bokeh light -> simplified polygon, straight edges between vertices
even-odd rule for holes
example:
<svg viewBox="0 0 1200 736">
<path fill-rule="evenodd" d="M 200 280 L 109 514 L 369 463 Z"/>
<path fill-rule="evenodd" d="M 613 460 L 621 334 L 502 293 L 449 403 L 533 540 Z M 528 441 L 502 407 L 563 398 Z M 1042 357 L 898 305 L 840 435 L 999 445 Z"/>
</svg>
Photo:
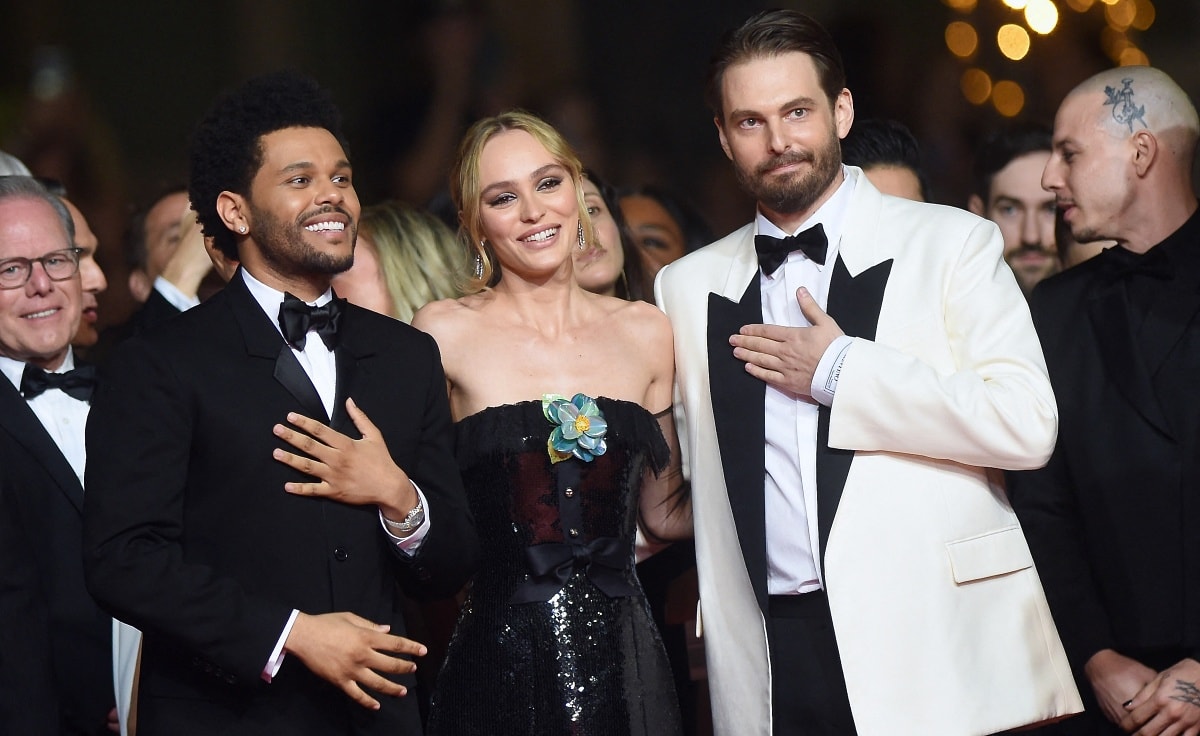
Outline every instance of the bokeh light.
<svg viewBox="0 0 1200 736">
<path fill-rule="evenodd" d="M 1052 32 L 1058 24 L 1059 16 L 1057 7 L 1052 0 L 1030 0 L 1025 10 L 1025 19 L 1030 29 L 1039 34 L 1046 35 Z"/>
<path fill-rule="evenodd" d="M 1000 114 L 1006 117 L 1016 117 L 1024 107 L 1025 99 L 1024 91 L 1016 82 L 1008 80 L 1001 80 L 994 84 L 991 97 L 993 105 Z"/>
<path fill-rule="evenodd" d="M 1105 17 L 1109 25 L 1119 30 L 1125 30 L 1131 26 L 1137 14 L 1137 8 L 1133 0 L 1116 0 L 1116 2 L 1110 5 L 1105 8 Z"/>
<path fill-rule="evenodd" d="M 968 58 L 975 54 L 978 47 L 978 36 L 973 26 L 963 21 L 956 21 L 948 24 L 945 33 L 945 41 L 951 53 L 961 58 Z"/>
<path fill-rule="evenodd" d="M 1148 30 L 1154 22 L 1156 18 L 1156 8 L 1151 0 L 1135 0 L 1135 16 L 1131 25 L 1136 29 L 1140 31 Z"/>
<path fill-rule="evenodd" d="M 1130 45 L 1121 52 L 1117 60 L 1119 66 L 1146 65 L 1150 64 L 1148 56 L 1140 49 L 1132 45 Z"/>
<path fill-rule="evenodd" d="M 943 0 L 944 4 L 953 9 L 965 12 L 970 12 L 974 10 L 977 4 L 976 0 Z"/>
<path fill-rule="evenodd" d="M 981 69 L 975 68 L 965 70 L 960 80 L 960 86 L 964 96 L 971 103 L 981 105 L 988 101 L 992 91 L 992 83 L 989 75 Z"/>
<path fill-rule="evenodd" d="M 1030 46 L 1030 38 L 1028 32 L 1021 26 L 1014 24 L 1005 24 L 997 31 L 997 45 L 1002 54 L 1011 60 L 1018 61 L 1024 58 L 1028 53 Z"/>
<path fill-rule="evenodd" d="M 1077 12 L 1083 13 L 1088 11 L 1094 4 L 1095 0 L 1066 0 L 1066 2 L 1069 7 Z"/>
<path fill-rule="evenodd" d="M 1016 10 L 1021 10 L 1025 8 L 1029 0 L 1003 0 L 1003 3 L 1010 8 Z"/>
</svg>

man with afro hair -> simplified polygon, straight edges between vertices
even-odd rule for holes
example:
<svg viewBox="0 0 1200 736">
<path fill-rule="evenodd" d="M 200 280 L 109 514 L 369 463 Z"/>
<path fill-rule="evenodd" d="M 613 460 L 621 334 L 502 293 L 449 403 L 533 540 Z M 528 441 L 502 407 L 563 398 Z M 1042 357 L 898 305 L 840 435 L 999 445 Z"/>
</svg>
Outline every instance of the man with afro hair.
<svg viewBox="0 0 1200 736">
<path fill-rule="evenodd" d="M 294 73 L 277 73 L 249 81 L 220 99 L 194 132 L 188 193 L 207 237 L 242 265 L 225 289 L 194 309 L 125 342 L 111 360 L 111 378 L 94 402 L 89 423 L 84 542 L 88 587 L 102 607 L 144 630 L 138 709 L 139 731 L 149 734 L 419 734 L 417 704 L 406 693 L 423 646 L 406 638 L 400 595 L 449 596 L 470 576 L 477 556 L 475 535 L 451 449 L 451 421 L 439 355 L 432 339 L 406 325 L 345 303 L 331 293 L 330 279 L 351 265 L 360 209 L 336 107 L 315 81 Z"/>
</svg>

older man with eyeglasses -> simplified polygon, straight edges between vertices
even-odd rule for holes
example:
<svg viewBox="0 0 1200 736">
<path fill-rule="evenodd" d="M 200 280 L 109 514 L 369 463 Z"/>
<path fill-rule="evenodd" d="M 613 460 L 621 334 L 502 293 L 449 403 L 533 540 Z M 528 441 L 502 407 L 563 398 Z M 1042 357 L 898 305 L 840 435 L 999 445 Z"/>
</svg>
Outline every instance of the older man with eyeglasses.
<svg viewBox="0 0 1200 736">
<path fill-rule="evenodd" d="M 61 201 L 28 176 L 0 177 L 0 559 L 0 734 L 99 734 L 116 730 L 111 663 L 111 619 L 100 611 L 87 592 L 83 580 L 81 515 L 85 458 L 84 431 L 94 377 L 87 366 L 76 366 L 70 343 L 81 319 L 82 287 L 79 271 L 81 249 L 75 247 L 73 220 Z"/>
</svg>

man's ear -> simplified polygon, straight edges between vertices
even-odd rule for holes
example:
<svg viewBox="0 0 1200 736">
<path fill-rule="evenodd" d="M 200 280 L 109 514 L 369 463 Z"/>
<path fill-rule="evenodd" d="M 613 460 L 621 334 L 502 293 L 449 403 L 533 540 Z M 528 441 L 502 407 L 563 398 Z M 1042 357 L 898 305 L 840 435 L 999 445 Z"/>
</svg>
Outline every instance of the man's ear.
<svg viewBox="0 0 1200 736">
<path fill-rule="evenodd" d="M 1132 136 L 1131 141 L 1133 149 L 1133 164 L 1138 178 L 1144 177 L 1157 157 L 1158 153 L 1158 145 L 1156 137 L 1148 130 L 1140 130 Z"/>
<path fill-rule="evenodd" d="M 834 102 L 834 113 L 837 132 L 839 139 L 844 138 L 848 133 L 854 120 L 854 108 L 853 99 L 851 93 L 848 88 L 843 88 L 837 97 Z"/>
<path fill-rule="evenodd" d="M 725 132 L 722 122 L 719 117 L 714 117 L 713 121 L 718 131 L 719 141 L 724 152 L 728 159 L 732 161 L 733 157 Z"/>
<path fill-rule="evenodd" d="M 128 286 L 130 293 L 138 303 L 145 303 L 148 299 L 153 288 L 152 283 L 148 275 L 140 269 L 135 269 L 130 271 L 128 278 Z"/>
<path fill-rule="evenodd" d="M 971 194 L 967 201 L 967 209 L 974 214 L 985 218 L 985 209 L 984 204 L 981 198 L 978 194 Z"/>
<path fill-rule="evenodd" d="M 223 191 L 217 196 L 216 209 L 218 214 L 227 228 L 235 233 L 244 234 L 252 225 L 249 219 L 249 210 L 245 197 L 239 194 L 228 191 Z"/>
</svg>

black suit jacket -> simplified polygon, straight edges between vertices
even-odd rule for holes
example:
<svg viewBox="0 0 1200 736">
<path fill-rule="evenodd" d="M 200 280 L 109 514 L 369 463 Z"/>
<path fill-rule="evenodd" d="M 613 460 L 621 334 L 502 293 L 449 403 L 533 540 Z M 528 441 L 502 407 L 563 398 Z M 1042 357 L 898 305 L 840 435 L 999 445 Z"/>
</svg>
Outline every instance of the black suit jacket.
<svg viewBox="0 0 1200 736">
<path fill-rule="evenodd" d="M 1055 453 L 1044 470 L 1008 474 L 1010 496 L 1023 524 L 1066 648 L 1077 669 L 1100 649 L 1111 648 L 1159 667 L 1200 651 L 1200 388 L 1200 217 L 1196 216 L 1155 249 L 1168 256 L 1174 276 L 1170 281 L 1141 281 L 1143 309 L 1129 309 L 1129 282 L 1116 276 L 1120 252 L 1108 251 L 1043 283 L 1033 293 L 1031 305 L 1059 405 L 1060 429 Z"/>
<path fill-rule="evenodd" d="M 109 380 L 97 395 L 89 418 L 85 555 L 89 587 L 102 605 L 144 631 L 138 719 L 141 733 L 315 734 L 420 732 L 415 701 L 383 697 L 380 712 L 366 711 L 289 655 L 271 685 L 260 676 L 293 608 L 311 614 L 348 610 L 405 634 L 399 594 L 449 595 L 457 590 L 473 570 L 478 546 L 451 450 L 451 420 L 438 351 L 433 339 L 399 322 L 349 305 L 344 317 L 337 355 L 338 385 L 332 427 L 355 438 L 359 436 L 343 407 L 351 396 L 380 429 L 396 462 L 410 474 L 426 496 L 433 527 L 412 559 L 398 551 L 382 529 L 376 509 L 286 494 L 283 483 L 309 479 L 272 459 L 272 449 L 285 446 L 271 432 L 292 410 L 328 422 L 317 393 L 289 347 L 249 293 L 239 273 L 226 289 L 196 308 L 125 343 L 110 363 Z"/>
<path fill-rule="evenodd" d="M 111 649 L 112 623 L 91 598 L 85 587 L 82 560 L 82 524 L 83 488 L 70 465 L 25 400 L 7 379 L 0 375 L 0 734 L 100 734 L 114 702 Z"/>
</svg>

